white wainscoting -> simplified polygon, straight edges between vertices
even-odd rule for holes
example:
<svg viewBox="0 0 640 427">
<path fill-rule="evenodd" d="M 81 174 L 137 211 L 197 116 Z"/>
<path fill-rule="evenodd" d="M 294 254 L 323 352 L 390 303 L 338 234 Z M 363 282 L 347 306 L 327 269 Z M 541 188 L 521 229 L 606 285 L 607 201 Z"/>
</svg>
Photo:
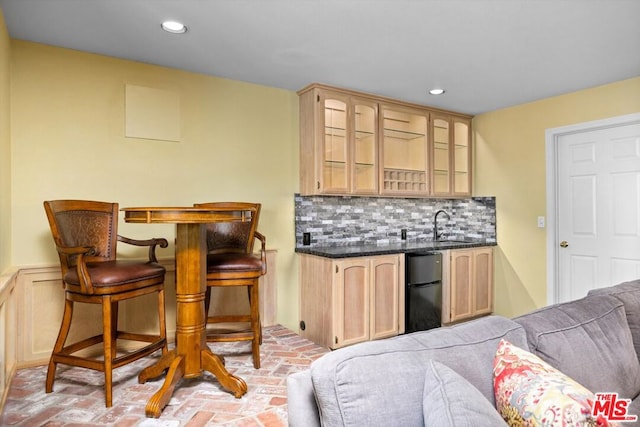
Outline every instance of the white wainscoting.
<svg viewBox="0 0 640 427">
<path fill-rule="evenodd" d="M 18 334 L 13 331 L 18 331 L 17 309 L 18 305 L 16 291 L 16 273 L 12 272 L 4 275 L 0 275 L 0 410 L 4 405 L 9 387 L 17 366 L 17 344 Z"/>
</svg>

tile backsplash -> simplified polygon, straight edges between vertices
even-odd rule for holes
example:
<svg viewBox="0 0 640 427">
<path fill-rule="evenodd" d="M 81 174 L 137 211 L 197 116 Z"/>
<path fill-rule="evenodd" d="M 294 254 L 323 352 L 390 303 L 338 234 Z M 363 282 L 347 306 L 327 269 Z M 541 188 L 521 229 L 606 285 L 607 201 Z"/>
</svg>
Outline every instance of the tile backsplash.
<svg viewBox="0 0 640 427">
<path fill-rule="evenodd" d="M 433 219 L 436 212 L 443 208 L 450 216 L 449 221 L 444 214 L 438 217 L 438 229 L 442 234 L 442 238 L 453 240 L 465 238 L 477 238 L 492 242 L 496 242 L 496 204 L 495 197 L 477 197 L 462 199 L 433 199 L 331 196 L 301 196 L 297 193 L 294 198 L 295 202 L 295 223 L 296 247 L 303 246 L 303 233 L 311 233 L 310 246 L 329 246 L 370 244 L 381 245 L 401 242 L 401 229 L 406 229 L 406 241 L 431 240 L 433 236 Z"/>
</svg>

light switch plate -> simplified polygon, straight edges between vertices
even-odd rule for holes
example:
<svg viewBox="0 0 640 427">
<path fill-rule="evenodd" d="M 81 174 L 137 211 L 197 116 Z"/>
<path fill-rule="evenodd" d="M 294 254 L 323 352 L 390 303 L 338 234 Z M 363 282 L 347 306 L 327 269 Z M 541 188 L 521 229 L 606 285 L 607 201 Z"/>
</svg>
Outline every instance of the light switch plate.
<svg viewBox="0 0 640 427">
<path fill-rule="evenodd" d="M 537 224 L 538 228 L 544 228 L 545 226 L 545 217 L 543 216 L 538 216 L 537 219 Z"/>
</svg>

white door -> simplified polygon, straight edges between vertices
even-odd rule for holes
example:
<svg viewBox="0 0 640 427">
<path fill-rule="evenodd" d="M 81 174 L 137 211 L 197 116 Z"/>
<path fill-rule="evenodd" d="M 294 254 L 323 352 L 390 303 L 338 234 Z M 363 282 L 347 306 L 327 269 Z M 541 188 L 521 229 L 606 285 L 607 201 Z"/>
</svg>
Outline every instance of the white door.
<svg viewBox="0 0 640 427">
<path fill-rule="evenodd" d="M 565 134 L 557 138 L 557 243 L 558 274 L 557 301 L 561 302 L 584 297 L 590 289 L 613 285 L 625 281 L 640 278 L 640 124 L 635 123 L 625 125 Z"/>
</svg>

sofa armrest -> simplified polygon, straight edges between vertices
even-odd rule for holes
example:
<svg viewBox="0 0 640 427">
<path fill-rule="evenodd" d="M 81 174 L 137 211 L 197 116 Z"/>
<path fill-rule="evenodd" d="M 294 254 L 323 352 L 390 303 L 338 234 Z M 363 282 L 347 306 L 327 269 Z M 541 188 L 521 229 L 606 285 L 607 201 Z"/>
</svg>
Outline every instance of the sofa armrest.
<svg viewBox="0 0 640 427">
<path fill-rule="evenodd" d="M 605 295 L 610 295 L 621 301 L 624 305 L 628 325 L 631 332 L 635 350 L 640 362 L 640 279 L 632 281 L 626 282 L 617 285 L 604 288 L 593 289 L 588 292 L 588 296 Z"/>
<path fill-rule="evenodd" d="M 324 426 L 384 426 L 423 427 L 423 396 L 425 385 L 425 371 L 427 364 L 434 360 L 446 365 L 468 381 L 493 405 L 495 400 L 493 389 L 493 362 L 500 340 L 505 339 L 522 348 L 527 348 L 526 335 L 523 327 L 507 318 L 496 316 L 488 316 L 453 326 L 432 329 L 386 339 L 366 342 L 342 348 L 323 355 L 311 364 L 311 378 L 319 415 Z"/>
<path fill-rule="evenodd" d="M 318 409 L 315 398 L 310 371 L 307 370 L 292 374 L 287 377 L 287 397 L 288 419 L 288 425 L 292 427 L 320 427 L 320 421 Z"/>
</svg>

